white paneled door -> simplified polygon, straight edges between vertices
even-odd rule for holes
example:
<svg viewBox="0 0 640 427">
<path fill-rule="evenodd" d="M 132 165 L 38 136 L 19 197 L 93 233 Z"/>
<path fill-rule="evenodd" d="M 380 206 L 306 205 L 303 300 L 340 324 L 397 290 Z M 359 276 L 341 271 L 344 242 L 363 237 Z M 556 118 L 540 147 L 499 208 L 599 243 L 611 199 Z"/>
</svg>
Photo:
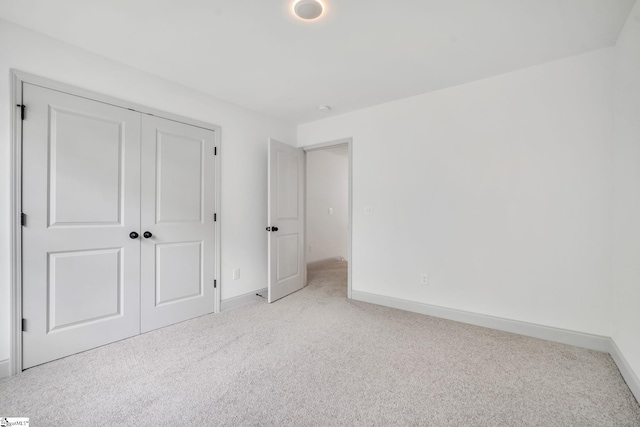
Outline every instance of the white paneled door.
<svg viewBox="0 0 640 427">
<path fill-rule="evenodd" d="M 25 83 L 22 97 L 29 102 L 28 116 L 23 122 L 23 211 L 27 215 L 22 235 L 23 253 L 23 316 L 26 320 L 26 330 L 23 334 L 23 369 L 51 360 L 138 334 L 140 330 L 140 241 L 130 238 L 129 233 L 140 230 L 140 116 L 135 112 Z"/>
<path fill-rule="evenodd" d="M 270 303 L 303 288 L 305 284 L 304 232 L 304 154 L 303 150 L 288 145 L 270 138 L 268 150 L 268 266 L 268 299 Z"/>
<path fill-rule="evenodd" d="M 23 369 L 214 311 L 215 233 L 213 218 L 215 206 L 214 175 L 214 131 L 183 124 L 53 90 L 24 83 L 23 98 L 28 110 L 23 125 L 23 147 L 22 210 L 27 216 L 22 231 L 22 300 L 25 325 L 23 336 Z"/>
<path fill-rule="evenodd" d="M 142 117 L 142 183 L 141 216 L 142 220 L 141 265 L 141 328 L 143 332 L 212 312 L 214 307 L 215 249 L 215 237 L 214 158 L 215 136 L 214 131 L 146 115 Z"/>
</svg>

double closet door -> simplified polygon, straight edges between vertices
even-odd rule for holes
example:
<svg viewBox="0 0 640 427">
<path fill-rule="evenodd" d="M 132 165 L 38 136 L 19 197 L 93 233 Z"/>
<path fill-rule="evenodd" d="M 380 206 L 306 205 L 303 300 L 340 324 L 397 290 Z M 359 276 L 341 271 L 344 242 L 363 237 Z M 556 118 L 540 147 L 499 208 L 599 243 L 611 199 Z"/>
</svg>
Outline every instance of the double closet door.
<svg viewBox="0 0 640 427">
<path fill-rule="evenodd" d="M 22 230 L 22 296 L 24 325 L 23 340 L 23 369 L 214 311 L 215 246 L 215 131 L 161 118 L 30 84 L 23 84 L 23 104 L 27 105 L 23 125 L 22 207 L 26 220 Z"/>
</svg>

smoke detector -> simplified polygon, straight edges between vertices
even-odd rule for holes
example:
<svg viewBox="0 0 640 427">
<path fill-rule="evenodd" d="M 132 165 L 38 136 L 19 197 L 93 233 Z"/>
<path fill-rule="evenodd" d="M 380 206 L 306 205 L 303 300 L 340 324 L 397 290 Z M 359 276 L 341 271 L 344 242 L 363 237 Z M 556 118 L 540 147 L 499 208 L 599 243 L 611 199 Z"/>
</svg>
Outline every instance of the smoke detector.
<svg viewBox="0 0 640 427">
<path fill-rule="evenodd" d="M 317 18 L 322 15 L 324 9 L 323 5 L 320 0 L 297 0 L 294 5 L 293 8 L 295 15 L 304 20 L 312 20 Z"/>
<path fill-rule="evenodd" d="M 321 105 L 317 107 L 320 112 L 326 113 L 330 111 L 331 109 L 331 107 L 327 105 Z"/>
</svg>

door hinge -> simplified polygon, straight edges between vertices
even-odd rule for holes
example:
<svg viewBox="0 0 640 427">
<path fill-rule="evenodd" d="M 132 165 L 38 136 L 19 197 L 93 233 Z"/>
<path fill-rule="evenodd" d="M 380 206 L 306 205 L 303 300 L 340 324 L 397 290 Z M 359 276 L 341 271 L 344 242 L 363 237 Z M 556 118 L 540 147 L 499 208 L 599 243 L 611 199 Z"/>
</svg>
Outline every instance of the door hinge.
<svg viewBox="0 0 640 427">
<path fill-rule="evenodd" d="M 214 155 L 217 155 L 217 147 L 214 147 Z"/>
<path fill-rule="evenodd" d="M 24 121 L 26 116 L 25 113 L 26 106 L 22 104 L 18 104 L 15 106 L 20 107 L 21 111 L 21 120 L 23 120 Z"/>
<path fill-rule="evenodd" d="M 21 213 L 21 225 L 24 226 L 26 225 L 26 215 L 25 213 Z"/>
<path fill-rule="evenodd" d="M 26 319 L 24 318 L 22 318 L 21 325 L 22 332 L 26 332 Z"/>
<path fill-rule="evenodd" d="M 214 280 L 214 289 L 217 288 L 217 280 Z"/>
<path fill-rule="evenodd" d="M 217 220 L 217 213 L 214 213 L 214 222 L 218 221 Z"/>
</svg>

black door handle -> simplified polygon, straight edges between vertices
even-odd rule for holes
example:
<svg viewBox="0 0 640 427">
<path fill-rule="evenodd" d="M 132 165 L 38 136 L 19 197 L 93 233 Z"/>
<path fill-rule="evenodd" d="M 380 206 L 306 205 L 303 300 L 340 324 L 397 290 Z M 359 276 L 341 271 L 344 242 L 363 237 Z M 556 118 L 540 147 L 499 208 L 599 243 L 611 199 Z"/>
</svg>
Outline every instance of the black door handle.
<svg viewBox="0 0 640 427">
<path fill-rule="evenodd" d="M 146 230 L 143 234 L 144 238 L 149 238 L 153 236 L 151 232 L 147 231 Z"/>
<path fill-rule="evenodd" d="M 272 227 L 272 231 L 275 232 L 279 231 L 278 230 L 278 227 Z"/>
<path fill-rule="evenodd" d="M 132 239 L 136 239 L 140 236 L 139 235 L 138 233 L 134 231 L 129 234 L 129 237 Z"/>
</svg>

